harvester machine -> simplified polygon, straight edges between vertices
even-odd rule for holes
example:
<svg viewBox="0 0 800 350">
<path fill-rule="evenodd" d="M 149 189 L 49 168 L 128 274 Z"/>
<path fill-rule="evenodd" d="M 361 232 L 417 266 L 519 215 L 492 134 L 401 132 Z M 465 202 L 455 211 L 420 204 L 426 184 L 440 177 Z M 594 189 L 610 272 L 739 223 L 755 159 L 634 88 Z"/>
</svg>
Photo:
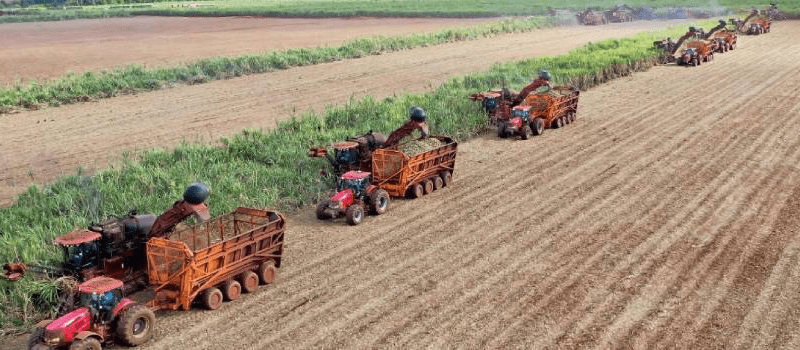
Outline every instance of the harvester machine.
<svg viewBox="0 0 800 350">
<path fill-rule="evenodd" d="M 134 210 L 122 217 L 114 217 L 98 224 L 92 224 L 86 229 L 77 229 L 56 238 L 54 242 L 63 249 L 63 260 L 60 267 L 35 265 L 29 266 L 23 263 L 12 263 L 4 265 L 5 277 L 10 280 L 20 280 L 27 271 L 40 272 L 50 276 L 70 276 L 79 281 L 87 281 L 100 276 L 109 277 L 123 281 L 125 292 L 132 292 L 147 287 L 145 244 L 150 238 L 166 236 L 181 222 L 193 215 L 200 221 L 210 218 L 206 201 L 210 191 L 206 185 L 199 183 L 193 183 L 186 189 L 183 200 L 176 201 L 173 206 L 158 217 L 151 214 L 137 214 Z M 70 305 L 62 306 L 63 310 L 71 310 Z"/>
<path fill-rule="evenodd" d="M 469 98 L 470 100 L 480 102 L 489 117 L 488 125 L 498 127 L 510 117 L 513 104 L 513 100 L 517 97 L 517 93 L 505 88 L 498 90 L 489 90 L 491 91 L 472 94 Z"/>
<path fill-rule="evenodd" d="M 330 146 L 333 150 L 333 155 L 324 147 L 314 147 L 309 149 L 307 155 L 310 157 L 317 157 L 326 158 L 332 166 L 335 175 L 338 177 L 349 171 L 358 171 L 371 172 L 372 160 L 371 155 L 375 150 L 395 145 L 400 142 L 403 138 L 410 135 L 415 130 L 420 130 L 423 136 L 427 135 L 428 129 L 425 119 L 424 111 L 418 109 L 423 112 L 421 116 L 412 115 L 410 119 L 399 128 L 394 131 L 387 137 L 380 133 L 370 132 L 366 134 L 352 138 L 348 138 L 344 141 L 334 143 Z"/>
<path fill-rule="evenodd" d="M 604 13 L 600 11 L 596 11 L 591 9 L 588 9 L 584 11 L 577 14 L 576 16 L 579 23 L 585 25 L 600 25 L 608 23 L 608 21 Z"/>
<path fill-rule="evenodd" d="M 769 7 L 764 10 L 765 15 L 772 21 L 777 21 L 784 20 L 787 18 L 786 17 L 782 12 L 778 10 L 777 5 L 778 4 L 772 3 L 771 3 Z"/>
</svg>

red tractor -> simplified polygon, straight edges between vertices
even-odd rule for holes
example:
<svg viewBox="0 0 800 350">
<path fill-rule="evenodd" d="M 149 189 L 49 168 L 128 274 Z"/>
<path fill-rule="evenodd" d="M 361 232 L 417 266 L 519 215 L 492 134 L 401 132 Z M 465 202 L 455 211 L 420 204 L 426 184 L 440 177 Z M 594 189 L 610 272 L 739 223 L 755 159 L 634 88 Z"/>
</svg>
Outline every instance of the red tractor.
<svg viewBox="0 0 800 350">
<path fill-rule="evenodd" d="M 379 215 L 385 212 L 388 207 L 389 201 L 389 195 L 386 191 L 372 184 L 372 174 L 369 172 L 355 171 L 349 171 L 342 175 L 337 181 L 337 187 L 335 192 L 327 199 L 319 203 L 316 210 L 316 215 L 319 220 L 334 219 L 346 215 L 347 223 L 351 225 L 359 225 L 363 220 L 365 208 L 369 208 L 373 214 Z"/>
<path fill-rule="evenodd" d="M 502 122 L 502 124 L 498 126 L 498 136 L 502 138 L 513 136 L 519 136 L 523 140 L 527 140 L 532 135 L 539 135 L 543 132 L 544 126 L 544 121 L 540 118 L 535 118 L 530 121 L 530 106 L 515 106 L 512 109 L 510 118 Z"/>
<path fill-rule="evenodd" d="M 71 350 L 102 350 L 102 344 L 116 340 L 127 346 L 137 346 L 149 340 L 153 335 L 155 319 L 154 313 L 148 308 L 122 296 L 123 282 L 112 278 L 100 276 L 82 283 L 78 288 L 80 295 L 81 307 L 53 321 L 42 321 L 31 336 L 28 345 L 29 350 L 49 350 L 67 347 Z"/>
</svg>

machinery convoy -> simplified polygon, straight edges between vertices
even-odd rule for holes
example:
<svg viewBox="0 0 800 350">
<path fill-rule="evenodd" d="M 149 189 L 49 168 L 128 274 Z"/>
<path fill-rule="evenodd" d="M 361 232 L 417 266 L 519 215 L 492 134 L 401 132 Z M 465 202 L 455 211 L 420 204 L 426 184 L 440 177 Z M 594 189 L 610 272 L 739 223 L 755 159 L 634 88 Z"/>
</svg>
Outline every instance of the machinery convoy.
<svg viewBox="0 0 800 350">
<path fill-rule="evenodd" d="M 210 310 L 219 309 L 224 301 L 236 301 L 242 294 L 256 291 L 259 285 L 274 282 L 282 260 L 286 218 L 279 212 L 241 207 L 211 220 L 206 202 L 211 191 L 203 183 L 194 183 L 187 187 L 182 199 L 159 216 L 132 212 L 57 237 L 54 242 L 62 250 L 63 260 L 58 267 L 9 263 L 4 266 L 4 278 L 14 281 L 23 278 L 27 271 L 44 273 L 51 277 L 67 276 L 81 283 L 61 304 L 57 319 L 40 322 L 30 338 L 27 348 L 37 350 L 64 348 L 101 350 L 104 344 L 117 343 L 132 347 L 146 342 L 153 334 L 157 310 L 189 310 L 197 303 Z M 331 145 L 332 153 L 322 146 L 309 149 L 308 157 L 327 158 L 337 179 L 335 190 L 318 204 L 315 215 L 320 221 L 345 217 L 348 224 L 359 225 L 367 212 L 379 216 L 387 211 L 391 197 L 418 198 L 452 184 L 458 143 L 448 136 L 430 136 L 425 110 L 412 106 L 408 121 L 387 136 L 372 131 Z M 499 138 L 518 137 L 525 140 L 548 129 L 557 129 L 574 122 L 581 92 L 573 86 L 552 86 L 550 72 L 541 69 L 536 80 L 517 93 L 505 88 L 474 94 L 468 98 L 480 103 L 488 117 L 488 124 L 496 128 Z M 675 43 L 670 38 L 654 42 L 674 63 L 694 66 L 713 60 L 714 54 L 736 49 L 738 32 L 758 34 L 769 32 L 770 18 L 754 12 L 730 30 L 724 20 L 707 32 L 693 26 Z M 124 297 L 145 289 L 153 292 L 145 306 Z M 629 21 L 633 17 L 624 8 L 618 8 L 613 13 L 614 21 Z M 608 17 L 587 10 L 582 18 L 588 21 L 606 21 Z M 176 227 L 193 215 L 198 223 Z M 420 131 L 420 138 L 410 138 L 416 129 Z"/>
</svg>

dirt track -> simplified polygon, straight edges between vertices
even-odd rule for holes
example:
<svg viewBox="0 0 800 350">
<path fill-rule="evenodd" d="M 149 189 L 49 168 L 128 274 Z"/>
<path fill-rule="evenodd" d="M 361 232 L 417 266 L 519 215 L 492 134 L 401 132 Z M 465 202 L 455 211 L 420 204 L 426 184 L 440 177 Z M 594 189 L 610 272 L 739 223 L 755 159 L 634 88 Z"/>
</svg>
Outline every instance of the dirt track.
<svg viewBox="0 0 800 350">
<path fill-rule="evenodd" d="M 369 95 L 381 98 L 405 91 L 425 91 L 454 75 L 485 69 L 498 62 L 565 53 L 588 42 L 629 35 L 667 25 L 688 22 L 684 20 L 671 21 L 635 22 L 589 28 L 585 27 L 557 28 L 426 48 L 305 67 L 229 80 L 152 92 L 42 110 L 1 116 L 4 130 L 0 145 L 0 205 L 8 205 L 13 197 L 32 183 L 45 183 L 64 173 L 72 174 L 78 165 L 89 170 L 105 166 L 109 159 L 113 160 L 125 149 L 170 147 L 184 140 L 210 142 L 245 128 L 273 128 L 278 121 L 310 109 L 321 110 L 328 104 L 342 105 L 350 98 Z"/>
<path fill-rule="evenodd" d="M 290 221 L 282 281 L 213 312 L 199 310 L 160 316 L 157 338 L 140 349 L 211 348 L 396 348 L 671 348 L 694 349 L 721 348 L 800 348 L 800 238 L 800 133 L 800 80 L 800 45 L 790 39 L 800 37 L 800 23 L 777 23 L 769 35 L 740 39 L 740 48 L 698 68 L 660 67 L 584 92 L 577 123 L 526 141 L 503 140 L 488 136 L 460 145 L 454 185 L 417 201 L 394 201 L 387 215 L 367 218 L 362 226 L 317 222 L 310 210 L 295 214 Z"/>
<path fill-rule="evenodd" d="M 428 32 L 446 28 L 478 24 L 495 19 L 397 19 L 393 18 L 315 19 L 295 19 L 228 17 L 207 18 L 189 17 L 140 17 L 0 24 L 0 36 L 4 39 L 0 50 L 0 84 L 9 84 L 20 78 L 26 80 L 45 80 L 59 77 L 71 71 L 77 73 L 107 69 L 134 64 L 153 66 L 170 65 L 208 57 L 227 56 L 270 50 L 335 45 L 349 39 L 375 35 L 395 35 L 416 32 Z"/>
</svg>

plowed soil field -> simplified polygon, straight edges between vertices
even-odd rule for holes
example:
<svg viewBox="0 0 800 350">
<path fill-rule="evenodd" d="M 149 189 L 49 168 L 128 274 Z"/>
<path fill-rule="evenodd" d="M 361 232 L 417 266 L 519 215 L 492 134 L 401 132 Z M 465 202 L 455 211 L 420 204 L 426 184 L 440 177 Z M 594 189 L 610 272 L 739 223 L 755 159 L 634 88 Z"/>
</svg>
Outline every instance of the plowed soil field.
<svg viewBox="0 0 800 350">
<path fill-rule="evenodd" d="M 64 173 L 72 174 L 78 165 L 88 170 L 104 167 L 126 149 L 169 147 L 186 140 L 211 142 L 246 128 L 272 128 L 279 121 L 312 108 L 320 112 L 328 104 L 344 105 L 351 97 L 373 96 L 381 98 L 405 91 L 426 91 L 452 76 L 489 68 L 493 63 L 529 58 L 534 56 L 563 54 L 588 42 L 629 35 L 687 21 L 643 21 L 594 27 L 562 27 L 472 41 L 455 43 L 292 69 L 193 86 L 187 86 L 92 102 L 0 116 L 3 126 L 3 134 L 0 138 L 0 205 L 8 205 L 14 196 L 32 183 L 45 183 Z M 205 41 L 193 40 L 192 47 L 200 52 L 206 45 Z M 230 40 L 238 40 L 236 30 L 220 33 Z M 333 31 L 321 29 L 319 35 L 324 37 Z M 59 53 L 57 45 L 50 54 Z M 192 38 L 194 34 L 188 32 L 186 39 Z"/>
<path fill-rule="evenodd" d="M 174 312 L 160 315 L 156 338 L 139 349 L 286 348 L 604 348 L 669 349 L 800 348 L 800 144 L 800 43 L 800 22 L 780 22 L 767 35 L 741 38 L 739 48 L 697 68 L 664 66 L 615 81 L 583 93 L 577 122 L 526 141 L 486 136 L 460 145 L 454 184 L 418 200 L 394 200 L 386 215 L 366 218 L 361 226 L 317 221 L 310 209 L 295 214 L 290 218 L 282 280 L 215 311 Z"/>
<path fill-rule="evenodd" d="M 227 17 L 157 17 L 140 16 L 129 18 L 94 19 L 46 22 L 0 24 L 0 36 L 4 39 L 0 50 L 0 84 L 8 85 L 18 79 L 40 81 L 59 77 L 68 72 L 79 73 L 136 64 L 148 66 L 172 65 L 208 57 L 227 56 L 270 50 L 337 45 L 345 40 L 374 35 L 397 35 L 415 32 L 430 32 L 446 28 L 472 25 L 492 21 L 496 19 L 446 19 L 436 18 L 402 19 L 398 18 L 300 19 Z"/>
</svg>

